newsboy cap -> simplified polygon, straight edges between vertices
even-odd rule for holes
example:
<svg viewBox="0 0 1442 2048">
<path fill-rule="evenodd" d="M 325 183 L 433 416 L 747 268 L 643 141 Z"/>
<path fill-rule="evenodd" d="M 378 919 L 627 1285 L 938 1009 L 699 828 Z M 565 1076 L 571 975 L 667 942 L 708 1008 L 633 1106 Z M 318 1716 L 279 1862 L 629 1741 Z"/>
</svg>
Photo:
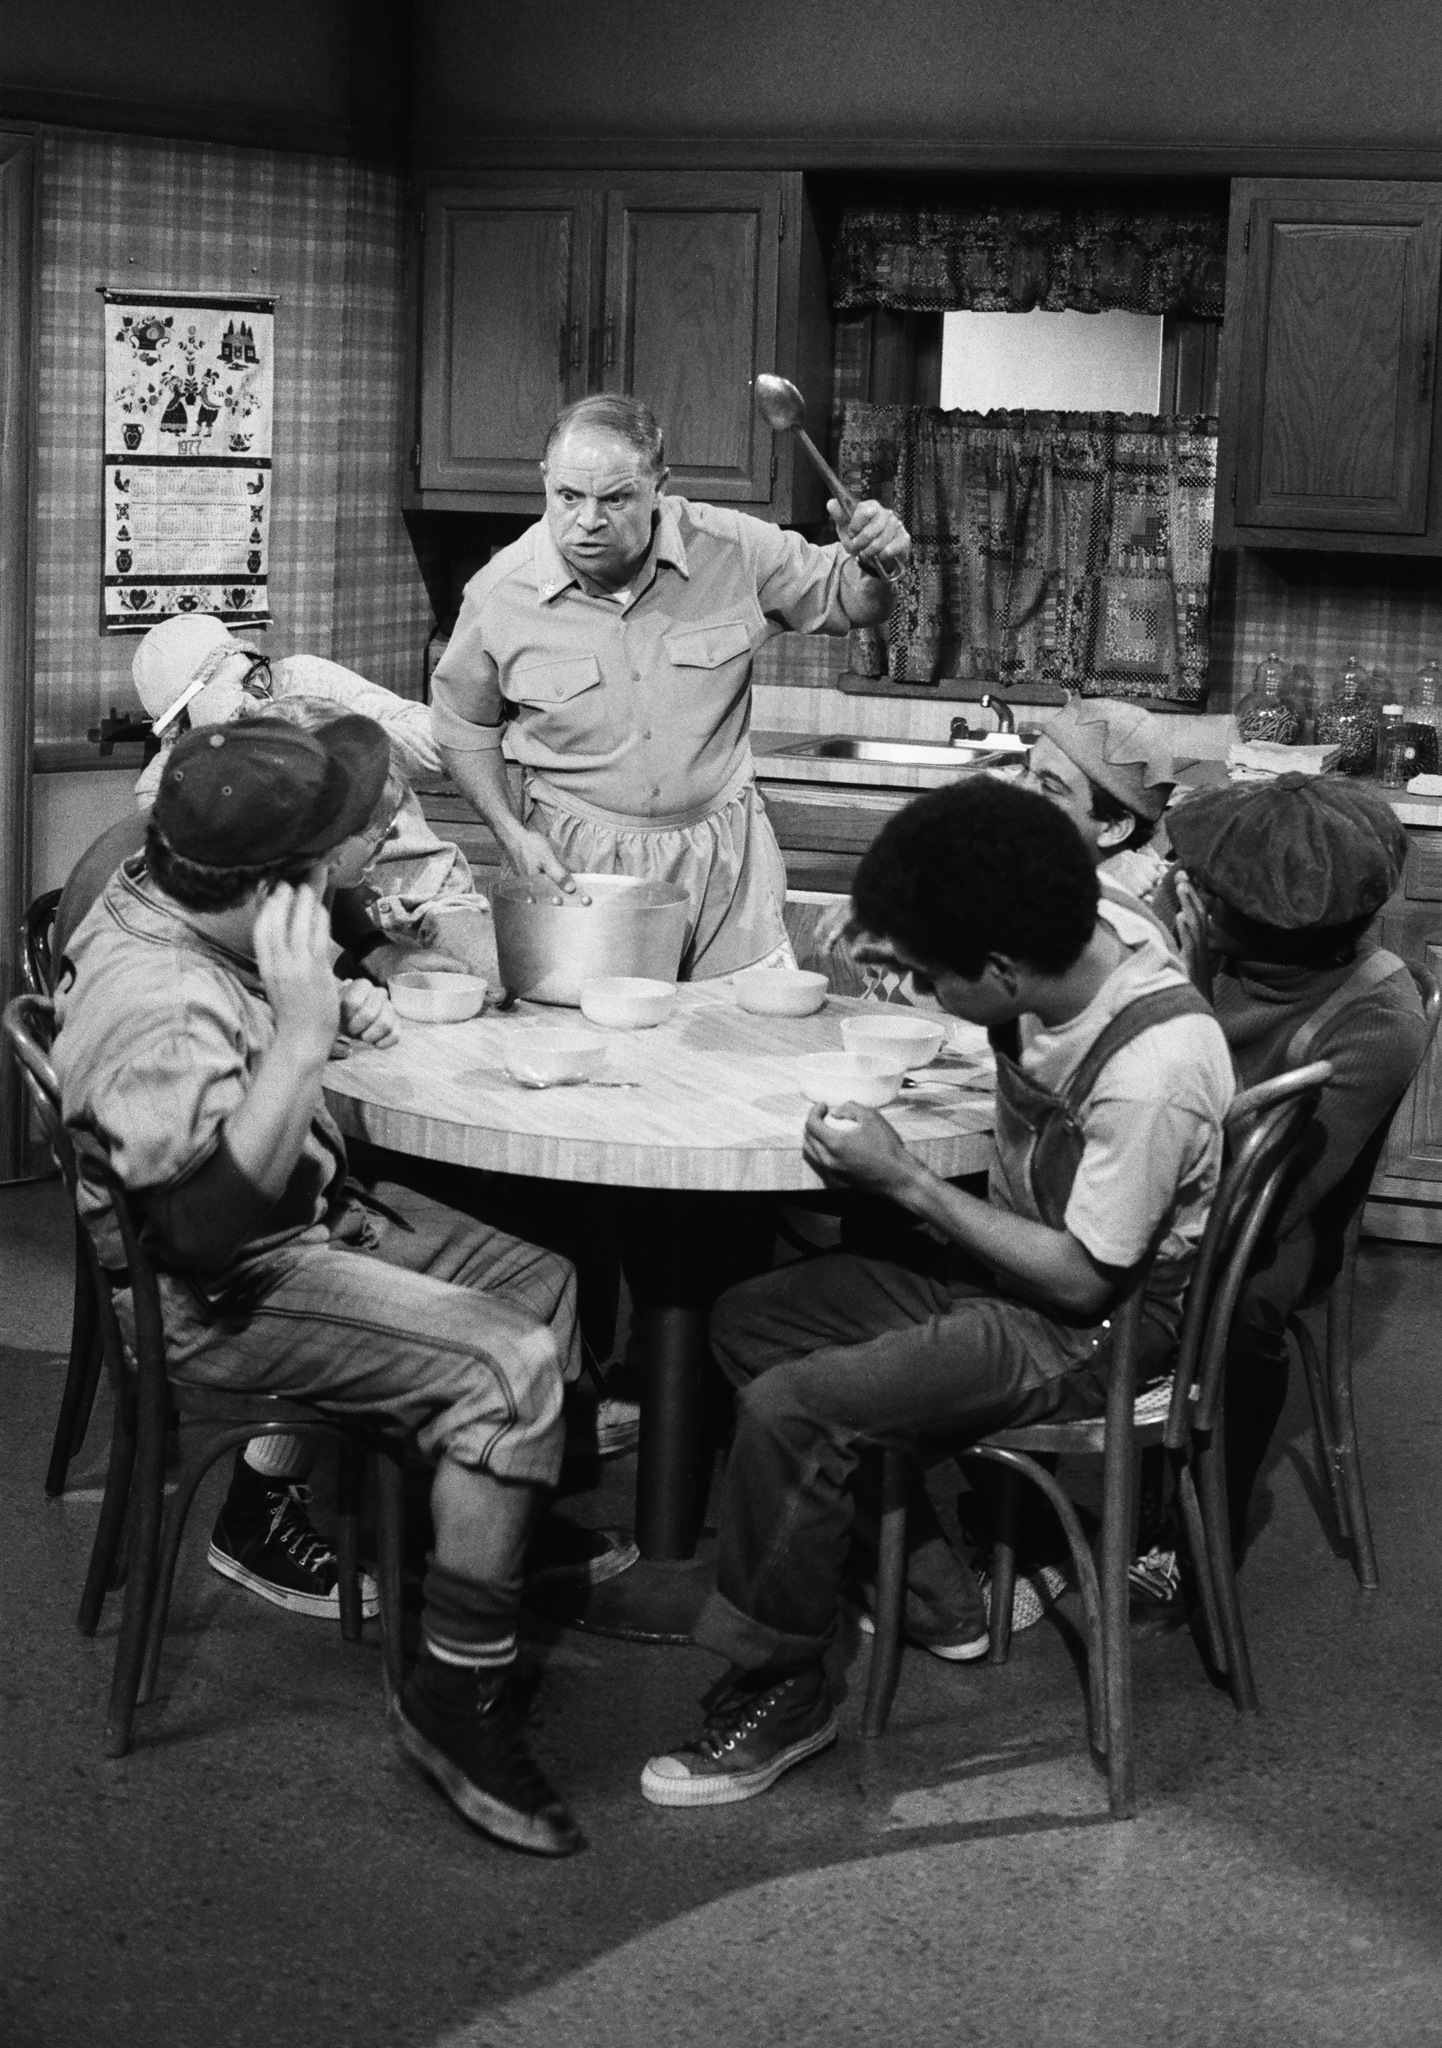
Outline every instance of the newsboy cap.
<svg viewBox="0 0 1442 2048">
<path fill-rule="evenodd" d="M 1270 783 L 1242 783 L 1200 793 L 1168 814 L 1168 832 L 1178 861 L 1194 879 L 1243 915 L 1260 924 L 1286 930 L 1342 925 L 1373 914 L 1396 888 L 1406 857 L 1406 834 L 1389 804 L 1379 794 L 1340 777 L 1311 777 L 1290 771 Z"/>
<path fill-rule="evenodd" d="M 376 810 L 389 769 L 389 742 L 382 727 L 368 717 L 354 714 L 340 716 L 312 733 L 278 719 L 258 719 L 238 725 L 193 731 L 179 739 L 165 764 L 154 806 L 153 821 L 172 850 L 185 859 L 215 868 L 261 867 L 291 859 L 318 858 L 361 830 Z"/>
</svg>

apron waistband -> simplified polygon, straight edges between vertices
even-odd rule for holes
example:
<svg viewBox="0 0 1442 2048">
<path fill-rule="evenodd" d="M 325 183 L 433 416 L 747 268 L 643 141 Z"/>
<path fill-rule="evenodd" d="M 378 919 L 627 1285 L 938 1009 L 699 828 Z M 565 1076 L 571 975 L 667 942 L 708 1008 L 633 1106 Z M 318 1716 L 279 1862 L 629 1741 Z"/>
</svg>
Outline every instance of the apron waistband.
<svg viewBox="0 0 1442 2048">
<path fill-rule="evenodd" d="M 560 789 L 535 770 L 526 770 L 525 788 L 528 795 L 578 819 L 614 831 L 670 831 L 689 828 L 715 815 L 748 791 L 754 781 L 754 764 L 748 749 L 740 765 L 717 793 L 699 805 L 675 814 L 638 816 L 602 809 Z"/>
</svg>

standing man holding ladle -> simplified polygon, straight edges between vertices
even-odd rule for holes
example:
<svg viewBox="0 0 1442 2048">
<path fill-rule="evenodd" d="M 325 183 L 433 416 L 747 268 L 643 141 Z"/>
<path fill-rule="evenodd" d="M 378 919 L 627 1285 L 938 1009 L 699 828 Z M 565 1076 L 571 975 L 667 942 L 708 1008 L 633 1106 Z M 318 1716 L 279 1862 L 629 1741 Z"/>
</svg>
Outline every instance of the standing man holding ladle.
<svg viewBox="0 0 1442 2048">
<path fill-rule="evenodd" d="M 632 399 L 606 393 L 581 400 L 558 416 L 543 453 L 546 515 L 468 583 L 456 630 L 434 677 L 432 723 L 447 768 L 519 872 L 543 875 L 569 891 L 574 872 L 616 872 L 684 885 L 692 901 L 682 978 L 709 978 L 790 956 L 782 918 L 786 872 L 754 781 L 749 741 L 751 663 L 766 638 L 783 629 L 840 634 L 884 619 L 911 545 L 901 520 L 875 501 L 831 500 L 840 539 L 826 548 L 750 516 L 669 496 L 661 431 L 649 409 Z M 512 804 L 500 745 L 509 714 L 511 754 L 524 771 L 521 816 Z"/>
</svg>

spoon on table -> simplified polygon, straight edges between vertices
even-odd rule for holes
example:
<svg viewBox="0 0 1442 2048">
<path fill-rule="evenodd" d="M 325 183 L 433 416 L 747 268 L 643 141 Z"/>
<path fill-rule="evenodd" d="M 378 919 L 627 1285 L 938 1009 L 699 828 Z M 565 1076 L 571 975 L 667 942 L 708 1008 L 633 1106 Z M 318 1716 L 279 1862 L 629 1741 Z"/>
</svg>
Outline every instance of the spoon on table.
<svg viewBox="0 0 1442 2048">
<path fill-rule="evenodd" d="M 790 380 L 771 373 L 760 373 L 753 379 L 756 406 L 775 432 L 792 432 L 807 457 L 824 480 L 847 522 L 853 517 L 858 502 L 823 456 L 804 426 L 806 407 L 802 393 Z M 881 575 L 892 582 L 902 574 L 901 567 L 872 557 Z"/>
</svg>

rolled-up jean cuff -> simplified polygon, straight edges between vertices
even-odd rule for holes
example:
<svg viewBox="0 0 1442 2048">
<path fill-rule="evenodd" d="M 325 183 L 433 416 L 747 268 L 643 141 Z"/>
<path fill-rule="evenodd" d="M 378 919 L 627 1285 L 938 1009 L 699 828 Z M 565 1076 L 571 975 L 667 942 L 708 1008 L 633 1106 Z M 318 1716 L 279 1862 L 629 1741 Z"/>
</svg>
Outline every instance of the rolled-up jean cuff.
<svg viewBox="0 0 1442 2048">
<path fill-rule="evenodd" d="M 823 1638 L 782 1633 L 743 1613 L 717 1590 L 712 1590 L 693 1630 L 693 1641 L 727 1659 L 730 1664 L 745 1671 L 775 1670 L 780 1673 L 798 1672 L 819 1667 L 836 1635 L 835 1627 Z"/>
</svg>

